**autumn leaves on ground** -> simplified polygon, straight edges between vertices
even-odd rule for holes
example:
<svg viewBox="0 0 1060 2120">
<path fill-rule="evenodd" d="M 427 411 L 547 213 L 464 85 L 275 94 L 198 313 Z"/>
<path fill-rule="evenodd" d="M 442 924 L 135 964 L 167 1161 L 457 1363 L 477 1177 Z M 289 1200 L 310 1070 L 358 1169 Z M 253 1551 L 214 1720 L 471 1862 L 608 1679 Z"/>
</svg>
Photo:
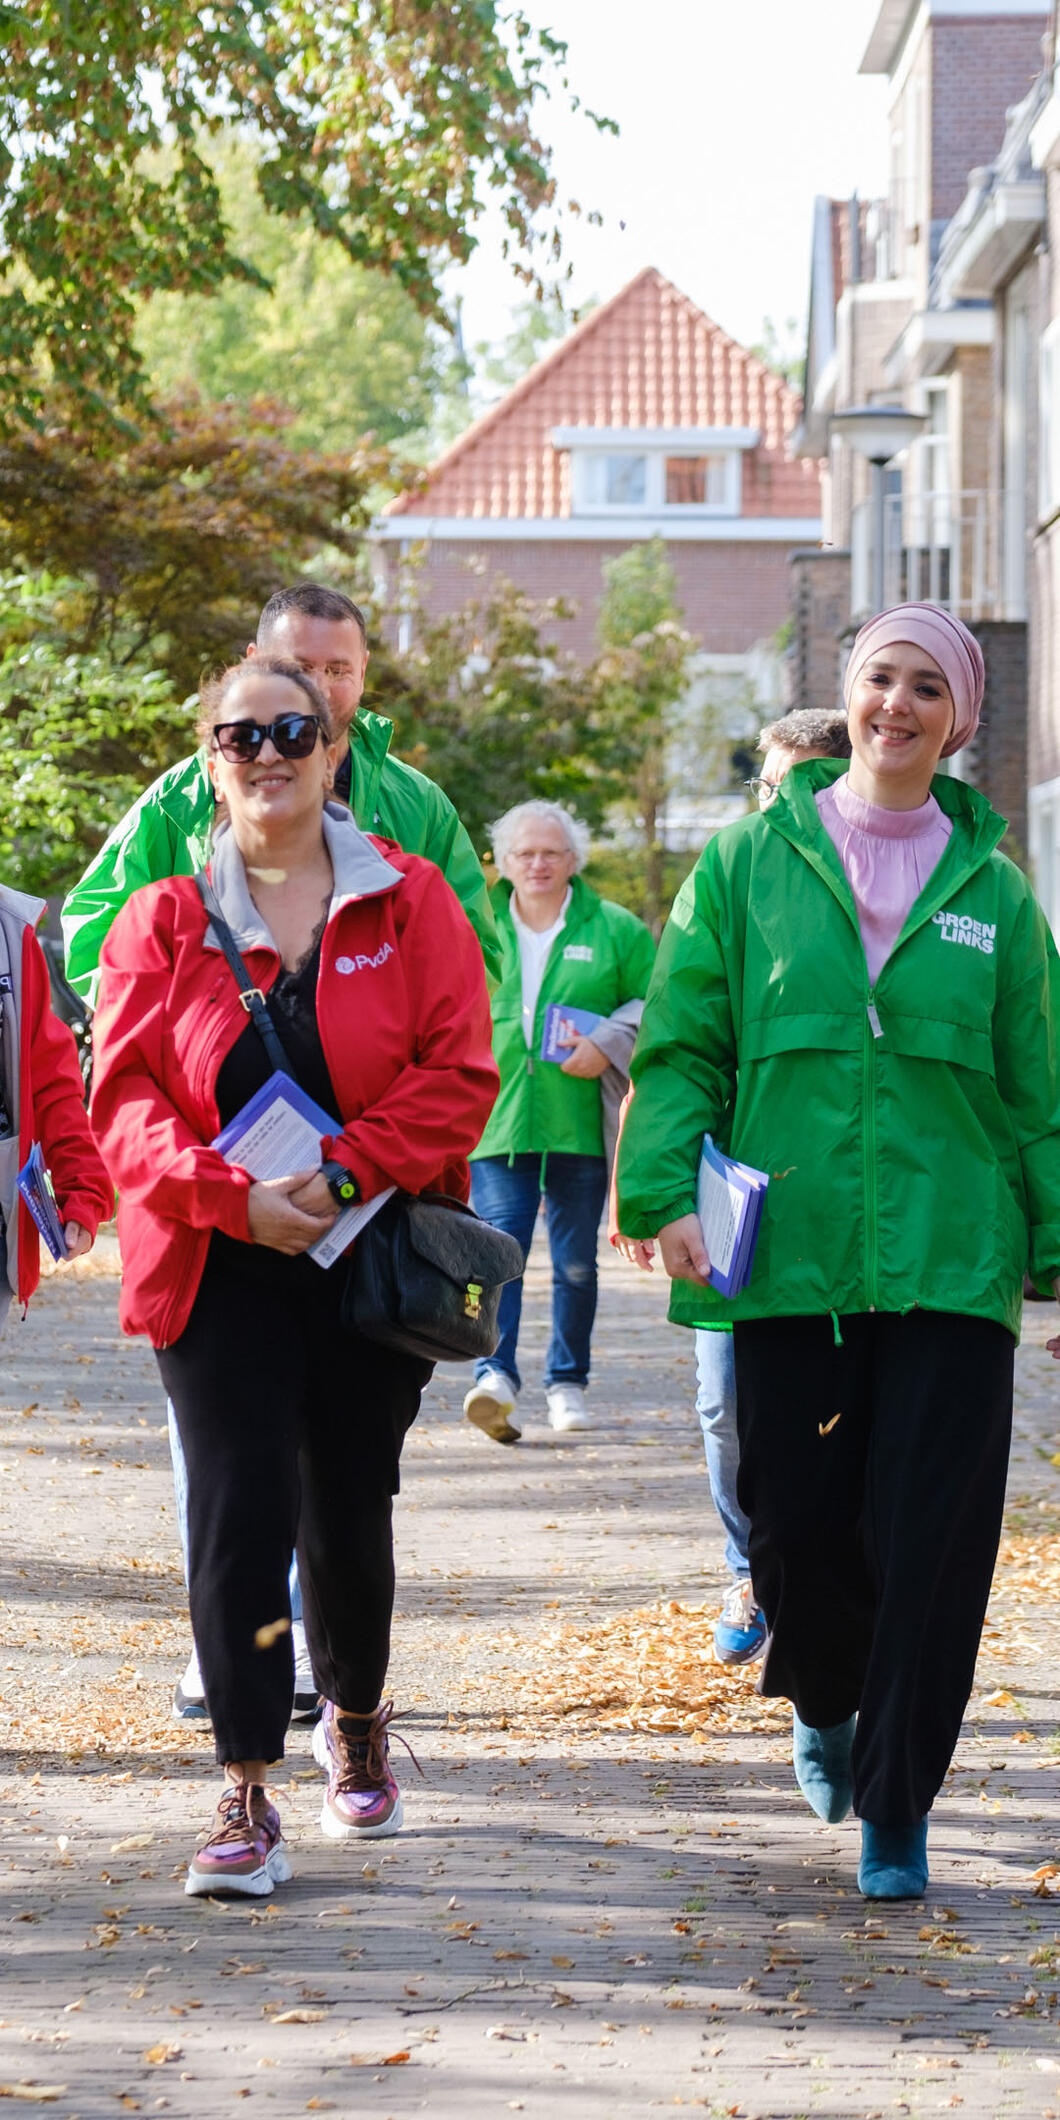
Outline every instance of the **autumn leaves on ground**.
<svg viewBox="0 0 1060 2120">
<path fill-rule="evenodd" d="M 234 2099 L 267 2099 L 270 2113 L 330 2110 L 342 2115 L 561 2113 L 580 2120 L 682 2105 L 759 2120 L 938 2112 L 1060 2114 L 1060 1831 L 1054 1618 L 1060 1579 L 1060 1428 L 1041 1306 L 1028 1313 L 1006 1531 L 969 1723 L 933 1824 L 933 1883 L 926 1903 L 868 1914 L 854 1887 L 856 1829 L 819 1827 L 793 1789 L 787 1707 L 757 1696 L 754 1671 L 721 1671 L 706 1645 L 725 1579 L 702 1467 L 687 1338 L 665 1324 L 662 1290 L 606 1265 L 593 1433 L 555 1438 L 532 1410 L 519 1448 L 501 1452 L 460 1420 L 461 1373 L 441 1371 L 409 1443 L 398 1510 L 398 1613 L 391 1687 L 424 1779 L 398 1747 L 407 1829 L 355 1861 L 319 1836 L 320 1777 L 299 1730 L 275 1779 L 296 1876 L 274 1902 L 229 1906 L 183 1898 L 184 1863 L 216 1788 L 209 1733 L 169 1719 L 170 1695 L 188 1646 L 161 1401 L 151 1356 L 116 1334 L 113 1254 L 99 1263 L 48 1281 L 25 1323 L 7 1334 L 0 1438 L 5 1497 L 2 1811 L 6 1972 L 0 2043 L 0 2094 L 87 2119 L 119 2109 L 212 2115 Z M 527 1370 L 541 1360 L 546 1274 L 532 1263 L 528 1289 Z"/>
</svg>

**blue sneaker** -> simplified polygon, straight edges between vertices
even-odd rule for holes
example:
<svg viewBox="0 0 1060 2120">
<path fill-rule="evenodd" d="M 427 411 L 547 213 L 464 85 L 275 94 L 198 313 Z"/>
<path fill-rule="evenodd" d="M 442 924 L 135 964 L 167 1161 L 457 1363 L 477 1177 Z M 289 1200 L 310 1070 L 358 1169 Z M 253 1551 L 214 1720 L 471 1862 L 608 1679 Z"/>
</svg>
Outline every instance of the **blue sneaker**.
<svg viewBox="0 0 1060 2120">
<path fill-rule="evenodd" d="M 718 1661 L 725 1665 L 739 1664 L 757 1658 L 764 1649 L 767 1632 L 765 1619 L 755 1601 L 750 1576 L 741 1576 L 734 1580 L 727 1594 L 713 1631 L 714 1650 Z"/>
</svg>

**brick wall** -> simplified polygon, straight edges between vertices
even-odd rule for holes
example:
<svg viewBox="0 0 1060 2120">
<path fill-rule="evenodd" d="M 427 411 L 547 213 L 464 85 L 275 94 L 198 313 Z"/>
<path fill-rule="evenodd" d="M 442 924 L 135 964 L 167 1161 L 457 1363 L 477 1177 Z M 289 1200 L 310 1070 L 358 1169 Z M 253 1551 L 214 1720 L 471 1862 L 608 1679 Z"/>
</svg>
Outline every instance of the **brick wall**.
<svg viewBox="0 0 1060 2120">
<path fill-rule="evenodd" d="M 986 672 L 984 711 L 976 739 L 963 756 L 966 778 L 983 792 L 1010 824 L 1003 850 L 1024 864 L 1027 858 L 1027 626 L 1021 622 L 977 622 L 973 628 L 983 652 Z"/>
<path fill-rule="evenodd" d="M 932 91 L 931 217 L 934 221 L 950 219 L 965 195 L 970 169 L 991 162 L 1002 144 L 1007 107 L 1024 99 L 1041 68 L 1045 19 L 1040 13 L 1026 16 L 935 17 L 931 25 Z"/>
<path fill-rule="evenodd" d="M 617 541 L 540 540 L 468 541 L 432 541 L 418 576 L 418 592 L 425 610 L 440 617 L 482 597 L 491 579 L 508 578 L 533 598 L 545 599 L 561 595 L 579 604 L 578 617 L 546 629 L 549 638 L 578 656 L 588 658 L 596 648 L 596 618 L 603 592 L 602 563 L 630 547 Z M 676 576 L 685 624 L 705 648 L 716 653 L 742 653 L 777 629 L 788 615 L 788 563 L 794 547 L 789 542 L 672 543 L 666 550 Z M 384 549 L 389 597 L 394 597 L 395 572 L 394 547 Z"/>
<path fill-rule="evenodd" d="M 791 556 L 790 567 L 792 638 L 787 660 L 789 701 L 792 708 L 830 707 L 840 698 L 842 664 L 846 656 L 841 640 L 849 627 L 850 599 L 850 554 L 846 551 L 801 550 Z"/>
</svg>

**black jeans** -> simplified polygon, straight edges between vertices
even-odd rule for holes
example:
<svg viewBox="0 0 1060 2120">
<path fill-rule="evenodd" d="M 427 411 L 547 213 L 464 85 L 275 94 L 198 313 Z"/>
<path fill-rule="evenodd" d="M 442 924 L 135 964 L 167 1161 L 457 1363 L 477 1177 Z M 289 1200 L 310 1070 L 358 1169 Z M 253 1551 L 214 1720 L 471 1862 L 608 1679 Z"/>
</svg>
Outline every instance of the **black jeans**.
<svg viewBox="0 0 1060 2120">
<path fill-rule="evenodd" d="M 293 1692 L 293 1654 L 289 1630 L 267 1647 L 256 1646 L 257 1630 L 289 1615 L 288 1573 L 292 1551 L 297 1549 L 307 1641 L 320 1692 L 349 1712 L 370 1713 L 379 1702 L 388 1662 L 394 1590 L 392 1495 L 398 1491 L 400 1449 L 433 1366 L 346 1334 L 339 1323 L 342 1263 L 325 1272 L 307 1258 L 291 1259 L 214 1239 L 187 1328 L 179 1340 L 156 1356 L 173 1405 L 189 1469 L 189 1605 L 219 1761 L 282 1757 Z"/>
<path fill-rule="evenodd" d="M 790 1698 L 801 1720 L 827 1728 L 859 1713 L 853 1759 L 856 1812 L 877 1824 L 905 1825 L 925 1816 L 946 1774 L 969 1695 L 1000 1533 L 1011 1426 L 1014 1344 L 1011 1333 L 993 1321 L 917 1310 L 907 1314 L 860 1314 L 841 1318 L 839 1345 L 830 1315 L 737 1322 L 734 1331 L 740 1449 L 739 1499 L 750 1520 L 749 1554 L 754 1588 L 770 1629 L 761 1690 Z"/>
</svg>

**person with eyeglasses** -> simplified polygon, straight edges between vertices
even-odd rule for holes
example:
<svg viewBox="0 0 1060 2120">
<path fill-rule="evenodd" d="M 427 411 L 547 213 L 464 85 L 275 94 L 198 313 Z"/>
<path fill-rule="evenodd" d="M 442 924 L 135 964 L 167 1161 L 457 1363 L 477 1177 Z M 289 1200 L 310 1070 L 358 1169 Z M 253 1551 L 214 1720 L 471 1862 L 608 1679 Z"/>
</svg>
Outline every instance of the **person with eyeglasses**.
<svg viewBox="0 0 1060 2120">
<path fill-rule="evenodd" d="M 274 1066 L 192 876 L 175 877 L 137 890 L 113 922 L 102 949 L 90 1120 L 119 1195 L 123 1330 L 151 1339 L 188 1461 L 189 1597 L 224 1790 L 187 1870 L 188 1894 L 266 1895 L 291 1874 L 277 1810 L 265 1791 L 270 1764 L 282 1756 L 294 1681 L 287 1568 L 297 1546 L 314 1687 L 326 1702 L 313 1750 L 327 1777 L 319 1824 L 326 1838 L 354 1842 L 398 1831 L 403 1810 L 387 1747 L 392 1704 L 383 1701 L 394 1591 L 392 1516 L 401 1448 L 433 1365 L 354 1334 L 342 1323 L 343 1260 L 326 1269 L 308 1254 L 348 1201 L 370 1202 L 391 1187 L 468 1197 L 467 1153 L 477 1142 L 498 1088 L 482 950 L 463 910 L 436 865 L 363 831 L 332 794 L 339 753 L 328 705 L 316 684 L 296 665 L 258 657 L 204 688 L 201 734 L 219 816 L 208 868 L 216 900 L 304 1091 L 336 1119 L 312 1167 L 257 1181 L 211 1144 L 269 1078 Z"/>
<path fill-rule="evenodd" d="M 766 809 L 718 832 L 680 892 L 662 943 L 633 1064 L 635 1090 L 618 1154 L 618 1218 L 625 1234 L 658 1241 L 676 1322 L 728 1318 L 733 1326 L 740 1456 L 739 1499 L 749 1519 L 752 1581 L 769 1629 L 760 1691 L 792 1701 L 794 1777 L 815 1815 L 835 1825 L 853 1810 L 862 1824 L 858 1887 L 870 1901 L 921 1897 L 929 1885 L 928 1818 L 946 1776 L 969 1696 L 1002 1522 L 1025 1270 L 1044 1294 L 1060 1292 L 1060 959 L 1027 877 L 999 848 L 1006 824 L 976 787 L 939 767 L 974 742 L 987 680 L 979 641 L 952 611 L 919 602 L 882 612 L 859 630 L 843 677 L 852 759 L 796 766 Z M 696 1204 L 698 1160 L 705 1133 L 770 1177 L 749 1284 L 731 1303 L 716 1292 Z"/>
<path fill-rule="evenodd" d="M 494 1050 L 501 1076 L 500 1095 L 471 1163 L 472 1202 L 480 1215 L 516 1238 L 528 1256 L 543 1195 L 552 1268 L 552 1328 L 543 1377 L 549 1426 L 567 1433 L 591 1426 L 587 1392 L 597 1293 L 597 1242 L 621 1100 L 627 1086 L 629 1060 L 654 957 L 654 941 L 646 925 L 624 907 L 599 897 L 580 874 L 589 850 L 588 829 L 559 804 L 537 800 L 515 805 L 493 826 L 493 853 L 500 875 L 494 894 L 502 954 L 501 980 L 493 996 Z M 521 1279 L 503 1288 L 499 1311 L 500 1341 L 494 1356 L 480 1362 L 463 1407 L 468 1420 L 497 1443 L 513 1444 L 522 1432 L 511 1419 L 522 1383 L 517 1356 L 522 1297 Z M 560 1027 L 561 1060 L 542 1057 L 546 1018 L 553 1005 L 585 1013 L 593 1028 Z"/>
<path fill-rule="evenodd" d="M 318 685 L 332 716 L 337 748 L 334 795 L 349 805 L 358 824 L 436 862 L 461 901 L 478 935 L 490 978 L 499 971 L 499 948 L 482 867 L 452 805 L 439 787 L 417 770 L 390 755 L 394 725 L 361 705 L 369 658 L 365 616 L 346 594 L 313 581 L 278 590 L 265 604 L 247 658 L 280 656 L 294 663 Z M 201 748 L 157 779 L 118 823 L 65 901 L 62 917 L 68 981 L 90 1006 L 96 1001 L 102 943 L 115 916 L 135 889 L 172 875 L 190 875 L 207 860 L 217 805 L 206 750 Z M 296 1567 L 292 1572 L 296 1665 L 293 1713 L 300 1719 L 314 1719 L 318 1709 L 301 1618 Z M 177 1719 L 203 1719 L 207 1706 L 195 1647 L 175 1688 L 173 1711 Z M 179 1527 L 186 1560 L 183 1457 L 176 1425 L 170 1412 L 169 1427 Z"/>
</svg>

